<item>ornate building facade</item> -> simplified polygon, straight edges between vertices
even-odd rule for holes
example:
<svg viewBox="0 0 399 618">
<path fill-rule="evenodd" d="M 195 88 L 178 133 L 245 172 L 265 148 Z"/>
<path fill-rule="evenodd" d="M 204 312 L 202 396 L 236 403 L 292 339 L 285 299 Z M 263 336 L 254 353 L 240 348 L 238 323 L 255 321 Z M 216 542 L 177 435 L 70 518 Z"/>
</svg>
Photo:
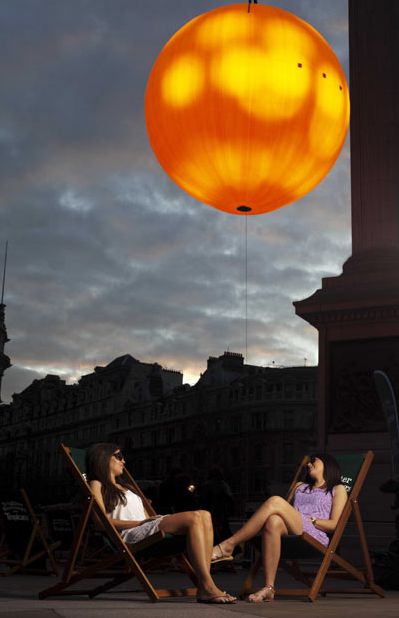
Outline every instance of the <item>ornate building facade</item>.
<svg viewBox="0 0 399 618">
<path fill-rule="evenodd" d="M 13 403 L 0 407 L 0 460 L 1 488 L 15 490 L 22 486 L 34 490 L 35 495 L 43 501 L 56 500 L 65 500 L 71 488 L 59 451 L 59 443 L 64 443 L 71 446 L 86 446 L 95 442 L 106 441 L 114 428 L 115 417 L 124 407 L 126 401 L 134 402 L 139 405 L 166 395 L 182 383 L 182 373 L 163 369 L 157 364 L 143 363 L 127 355 L 117 358 L 105 367 L 96 367 L 93 373 L 82 376 L 77 384 L 66 385 L 65 381 L 54 375 L 47 375 L 44 379 L 36 380 L 20 394 L 13 395 Z"/>
<path fill-rule="evenodd" d="M 128 462 L 138 478 L 164 478 L 174 466 L 190 472 L 196 482 L 203 481 L 209 469 L 216 465 L 222 468 L 232 489 L 238 510 L 242 512 L 250 503 L 261 501 L 267 492 L 282 492 L 290 480 L 297 463 L 304 453 L 315 446 L 316 367 L 270 368 L 244 364 L 242 355 L 226 351 L 221 357 L 208 359 L 207 369 L 194 387 L 184 385 L 160 400 L 139 407 L 128 404 L 115 418 L 115 428 L 110 437 L 122 446 L 128 457 L 132 453 L 132 461 Z"/>
<path fill-rule="evenodd" d="M 119 443 L 125 454 L 129 468 L 137 479 L 160 480 L 177 466 L 191 474 L 200 483 L 214 464 L 222 467 L 233 491 L 238 512 L 245 510 L 249 503 L 260 501 L 268 491 L 280 491 L 291 478 L 293 470 L 304 452 L 315 449 L 316 367 L 269 368 L 245 364 L 241 354 L 226 352 L 222 356 L 209 358 L 207 368 L 195 386 L 184 384 L 181 372 L 164 369 L 158 364 L 143 363 L 128 355 L 117 358 L 105 367 L 96 367 L 93 373 L 83 376 L 76 385 L 67 385 L 57 376 L 48 375 L 43 380 L 36 380 L 7 406 L 3 406 L 0 421 L 0 467 L 3 489 L 14 489 L 26 485 L 42 501 L 65 501 L 73 492 L 58 450 L 60 443 L 84 447 L 98 441 L 113 441 Z"/>
</svg>

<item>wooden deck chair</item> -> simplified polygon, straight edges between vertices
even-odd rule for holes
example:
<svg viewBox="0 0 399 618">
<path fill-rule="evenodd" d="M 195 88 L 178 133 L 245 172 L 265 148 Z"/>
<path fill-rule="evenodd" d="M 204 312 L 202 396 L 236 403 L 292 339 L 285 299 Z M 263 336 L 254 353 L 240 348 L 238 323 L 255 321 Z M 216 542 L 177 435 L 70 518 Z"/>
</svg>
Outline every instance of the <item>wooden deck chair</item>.
<svg viewBox="0 0 399 618">
<path fill-rule="evenodd" d="M 86 479 L 85 457 L 86 453 L 84 449 L 70 448 L 61 444 L 61 450 L 72 474 L 79 484 L 85 499 L 83 510 L 61 580 L 55 585 L 40 592 L 38 597 L 42 599 L 50 596 L 65 595 L 87 595 L 92 598 L 134 577 L 138 579 L 151 601 L 157 601 L 164 597 L 181 596 L 194 596 L 197 592 L 197 580 L 194 572 L 184 553 L 185 537 L 165 534 L 162 530 L 135 544 L 126 544 L 95 498 Z M 149 556 L 153 557 L 173 554 L 196 587 L 191 588 L 175 589 L 155 589 L 140 563 L 141 559 Z M 88 565 L 78 565 L 78 554 L 89 525 L 90 519 L 94 520 L 97 528 L 101 528 L 102 534 L 109 549 L 108 556 L 103 556 Z M 155 511 L 129 473 L 125 469 L 125 477 L 143 501 L 145 509 L 149 516 L 156 515 Z M 74 589 L 73 585 L 83 580 L 98 577 L 107 577 L 106 583 L 86 589 Z"/>
<path fill-rule="evenodd" d="M 282 546 L 280 566 L 297 580 L 303 583 L 307 588 L 276 588 L 276 595 L 285 596 L 304 596 L 314 602 L 319 594 L 336 593 L 361 593 L 376 594 L 384 598 L 384 590 L 375 584 L 367 542 L 358 501 L 359 495 L 374 457 L 373 451 L 369 451 L 365 454 L 340 455 L 336 457 L 341 469 L 341 479 L 348 492 L 348 500 L 327 548 L 305 532 L 301 535 L 289 535 L 282 538 Z M 339 554 L 339 545 L 351 515 L 354 520 L 363 562 L 361 567 L 355 566 Z M 252 591 L 255 577 L 261 565 L 261 540 L 258 536 L 255 540 L 255 559 L 241 591 L 241 595 L 246 595 Z M 324 583 L 327 577 L 333 577 L 337 579 L 356 579 L 362 586 L 352 587 L 337 587 L 325 588 Z M 288 492 L 287 499 L 291 499 L 296 484 L 300 479 L 304 468 L 310 459 L 306 455 L 301 463 Z M 301 568 L 301 560 L 313 560 L 321 562 L 317 571 L 307 572 Z"/>
<path fill-rule="evenodd" d="M 64 563 L 69 554 L 70 549 L 74 539 L 75 529 L 75 519 L 79 520 L 81 511 L 78 505 L 71 503 L 56 504 L 45 506 L 43 510 L 46 520 L 46 527 L 50 538 L 54 541 L 59 541 L 59 546 L 56 555 L 58 563 Z"/>
<path fill-rule="evenodd" d="M 54 573 L 58 575 L 58 569 L 53 553 L 61 543 L 52 543 L 47 540 L 43 532 L 41 525 L 25 490 L 21 488 L 20 495 L 4 498 L 0 502 L 0 514 L 4 536 L 3 543 L 3 551 L 0 558 L 0 563 L 8 567 L 7 571 L 1 572 L 1 576 L 7 576 L 22 572 L 43 573 Z"/>
</svg>

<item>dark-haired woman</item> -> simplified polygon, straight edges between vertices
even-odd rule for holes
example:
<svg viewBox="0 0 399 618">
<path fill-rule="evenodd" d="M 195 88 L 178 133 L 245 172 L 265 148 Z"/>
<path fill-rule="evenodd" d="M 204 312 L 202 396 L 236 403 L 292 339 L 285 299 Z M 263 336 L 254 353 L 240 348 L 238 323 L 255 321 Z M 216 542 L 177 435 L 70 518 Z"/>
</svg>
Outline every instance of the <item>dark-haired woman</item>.
<svg viewBox="0 0 399 618">
<path fill-rule="evenodd" d="M 247 598 L 251 602 L 273 601 L 274 595 L 274 584 L 281 551 L 281 537 L 290 533 L 298 535 L 305 531 L 327 547 L 329 540 L 329 535 L 334 531 L 347 500 L 346 488 L 341 484 L 339 467 L 334 457 L 327 454 L 317 454 L 309 459 L 305 482 L 296 483 L 292 497 L 292 504 L 283 498 L 276 496 L 269 498 L 237 532 L 214 548 L 213 560 L 230 559 L 236 545 L 249 540 L 262 531 L 262 555 L 265 586 Z"/>
<path fill-rule="evenodd" d="M 87 455 L 88 480 L 92 491 L 100 505 L 113 524 L 120 532 L 126 543 L 135 543 L 161 530 L 165 532 L 180 535 L 186 535 L 187 541 L 187 552 L 198 579 L 198 602 L 219 604 L 234 603 L 236 598 L 220 590 L 216 585 L 210 575 L 210 568 L 213 540 L 213 532 L 210 514 L 205 511 L 193 511 L 149 517 L 146 513 L 141 499 L 130 485 L 122 478 L 125 461 L 120 449 L 117 445 L 106 443 L 100 443 L 89 448 Z"/>
</svg>

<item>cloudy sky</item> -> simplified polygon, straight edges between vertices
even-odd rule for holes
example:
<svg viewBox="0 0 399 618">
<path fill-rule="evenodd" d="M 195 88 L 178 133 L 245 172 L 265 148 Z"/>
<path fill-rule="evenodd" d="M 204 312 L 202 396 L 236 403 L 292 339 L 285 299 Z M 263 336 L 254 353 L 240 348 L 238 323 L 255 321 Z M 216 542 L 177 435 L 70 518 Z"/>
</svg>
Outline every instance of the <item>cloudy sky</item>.
<svg viewBox="0 0 399 618">
<path fill-rule="evenodd" d="M 170 36 L 192 17 L 230 1 L 217 0 L 2 0 L 0 7 L 0 59 L 2 82 L 0 97 L 0 261 L 8 238 L 9 250 L 5 297 L 9 342 L 5 348 L 14 366 L 4 374 L 2 398 L 6 401 L 37 378 L 53 372 L 71 381 L 122 354 L 182 371 L 186 382 L 195 383 L 209 358 L 227 350 L 245 353 L 245 218 L 223 213 L 191 199 L 169 180 L 156 161 L 147 140 L 143 109 L 145 86 L 153 62 Z M 307 297 L 319 287 L 323 276 L 338 274 L 350 252 L 350 199 L 348 142 L 331 173 L 311 194 L 296 203 L 267 215 L 248 217 L 248 363 L 265 365 L 317 364 L 317 332 L 295 314 L 292 302 Z M 317 28 L 333 47 L 348 74 L 347 0 L 281 0 L 269 3 L 294 12 Z"/>
</svg>

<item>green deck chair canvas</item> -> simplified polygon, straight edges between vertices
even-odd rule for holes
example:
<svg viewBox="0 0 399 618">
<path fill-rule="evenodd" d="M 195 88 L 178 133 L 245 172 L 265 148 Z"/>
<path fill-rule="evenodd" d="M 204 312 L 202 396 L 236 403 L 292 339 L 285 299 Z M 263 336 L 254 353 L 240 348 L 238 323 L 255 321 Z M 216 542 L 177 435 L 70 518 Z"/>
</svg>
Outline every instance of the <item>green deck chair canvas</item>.
<svg viewBox="0 0 399 618">
<path fill-rule="evenodd" d="M 297 580 L 303 583 L 306 587 L 293 589 L 289 588 L 276 588 L 276 595 L 285 596 L 305 596 L 311 601 L 315 601 L 319 594 L 336 593 L 361 593 L 376 594 L 383 598 L 385 592 L 375 584 L 369 552 L 358 500 L 363 485 L 374 457 L 373 451 L 367 453 L 342 455 L 336 457 L 341 469 L 341 479 L 348 493 L 348 499 L 336 528 L 330 539 L 328 547 L 324 546 L 311 536 L 305 532 L 301 535 L 290 535 L 282 538 L 282 546 L 280 566 Z M 339 554 L 339 545 L 348 522 L 351 517 L 353 518 L 361 552 L 362 566 L 355 566 Z M 254 579 L 261 565 L 260 538 L 255 539 L 255 559 L 241 591 L 241 596 L 252 592 Z M 325 587 L 324 582 L 327 577 L 338 579 L 353 579 L 362 584 L 355 587 Z M 304 468 L 309 460 L 309 456 L 304 456 L 288 492 L 287 499 L 291 499 L 296 483 L 301 479 Z M 300 561 L 309 560 L 318 560 L 320 564 L 317 571 L 304 571 Z"/>
<path fill-rule="evenodd" d="M 117 530 L 102 509 L 92 493 L 86 479 L 85 457 L 86 453 L 85 449 L 73 448 L 61 444 L 61 451 L 73 476 L 79 484 L 84 496 L 84 502 L 82 514 L 76 530 L 72 546 L 60 582 L 40 592 L 38 597 L 42 599 L 50 596 L 67 595 L 87 595 L 91 598 L 135 577 L 153 602 L 165 597 L 180 596 L 194 596 L 197 592 L 197 587 L 174 589 L 155 589 L 145 572 L 141 562 L 142 558 L 154 558 L 169 555 L 174 555 L 195 586 L 197 582 L 195 574 L 184 552 L 185 538 L 181 536 L 172 536 L 161 531 L 135 544 L 126 544 Z M 100 557 L 90 565 L 78 564 L 79 554 L 91 519 L 99 529 L 109 550 L 108 555 Z M 156 515 L 155 511 L 129 473 L 125 468 L 125 476 L 136 492 L 142 498 L 145 509 L 149 516 Z M 102 577 L 108 578 L 106 582 L 87 589 L 78 589 L 73 586 L 83 580 Z"/>
<path fill-rule="evenodd" d="M 58 575 L 58 568 L 53 553 L 61 543 L 53 543 L 47 540 L 37 516 L 33 508 L 26 491 L 22 488 L 19 495 L 3 496 L 0 501 L 0 515 L 4 536 L 4 550 L 0 558 L 0 564 L 6 565 L 7 570 L 1 572 L 1 576 L 8 576 L 13 574 L 30 572 L 35 573 L 54 573 Z"/>
</svg>

